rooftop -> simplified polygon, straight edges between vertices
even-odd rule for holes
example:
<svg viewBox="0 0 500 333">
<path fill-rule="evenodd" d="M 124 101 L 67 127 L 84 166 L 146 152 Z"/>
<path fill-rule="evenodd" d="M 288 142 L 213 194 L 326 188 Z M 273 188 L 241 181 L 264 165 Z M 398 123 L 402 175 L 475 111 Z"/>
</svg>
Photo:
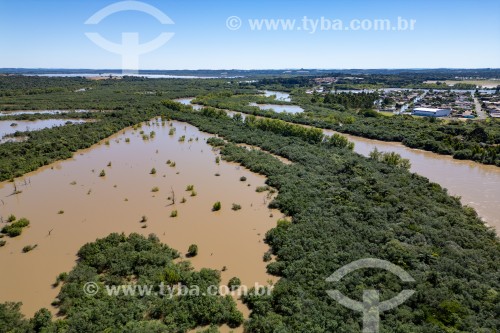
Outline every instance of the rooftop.
<svg viewBox="0 0 500 333">
<path fill-rule="evenodd" d="M 435 108 L 421 107 L 417 107 L 413 109 L 414 111 L 431 112 L 435 112 L 443 110 L 447 110 L 449 109 Z"/>
</svg>

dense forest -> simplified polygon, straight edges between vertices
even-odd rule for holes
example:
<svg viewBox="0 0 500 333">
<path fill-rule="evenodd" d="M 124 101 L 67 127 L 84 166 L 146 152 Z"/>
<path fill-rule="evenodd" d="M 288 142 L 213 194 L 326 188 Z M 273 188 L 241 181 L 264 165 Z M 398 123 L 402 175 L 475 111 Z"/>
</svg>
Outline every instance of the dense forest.
<svg viewBox="0 0 500 333">
<path fill-rule="evenodd" d="M 113 110 L 120 111 L 132 108 L 146 108 L 166 98 L 192 97 L 212 91 L 217 91 L 228 87 L 228 80 L 184 79 L 172 79 L 166 80 L 135 77 L 125 77 L 121 79 L 91 80 L 80 78 L 54 78 L 19 76 L 0 76 L 0 111 L 19 110 Z M 245 91 L 257 91 L 252 87 L 247 87 Z"/>
<path fill-rule="evenodd" d="M 297 92 L 294 101 L 304 107 L 306 112 L 296 115 L 261 110 L 248 104 L 252 102 L 269 102 L 268 98 L 255 95 L 255 87 L 222 80 L 198 80 L 194 83 L 179 80 L 175 83 L 132 78 L 91 83 L 99 87 L 84 92 L 85 96 L 72 90 L 80 84 L 60 92 L 0 98 L 0 107 L 18 108 L 23 104 L 41 110 L 47 106 L 62 109 L 76 101 L 75 109 L 85 105 L 92 109 L 115 110 L 109 112 L 84 114 L 97 121 L 26 133 L 30 138 L 25 142 L 0 145 L 0 179 L 10 179 L 58 159 L 70 157 L 75 150 L 86 147 L 124 128 L 158 116 L 189 123 L 222 139 L 208 140 L 226 161 L 235 162 L 267 177 L 267 185 L 278 190 L 278 195 L 269 205 L 289 216 L 266 234 L 265 240 L 270 246 L 273 259 L 267 267 L 269 273 L 281 277 L 270 296 L 245 296 L 244 301 L 252 311 L 244 326 L 247 333 L 288 332 L 361 332 L 362 315 L 340 305 L 325 293 L 330 289 L 338 289 L 353 299 L 361 300 L 364 289 L 379 289 L 382 301 L 391 298 L 404 289 L 412 289 L 417 292 L 401 306 L 381 314 L 381 332 L 449 333 L 496 332 L 500 327 L 500 269 L 500 243 L 494 231 L 485 227 L 473 209 L 461 205 L 459 198 L 449 196 L 446 190 L 422 177 L 409 172 L 407 161 L 375 152 L 368 159 L 352 152 L 352 145 L 340 135 L 327 139 L 318 128 L 305 128 L 301 124 L 344 131 L 366 131 L 364 136 L 372 135 L 441 142 L 446 149 L 456 148 L 444 138 L 456 138 L 468 152 L 477 149 L 477 160 L 491 158 L 498 165 L 498 156 L 482 154 L 492 147 L 498 147 L 498 122 L 447 123 L 403 117 L 374 118 L 347 107 L 330 107 L 320 100 L 314 102 Z M 146 283 L 220 284 L 219 272 L 210 270 L 194 271 L 186 261 L 178 262 L 179 253 L 160 243 L 155 236 L 113 235 L 83 246 L 78 254 L 78 263 L 72 271 L 56 278 L 63 285 L 55 304 L 64 318 L 55 318 L 44 308 L 29 320 L 22 317 L 19 303 L 0 304 L 0 332 L 186 332 L 196 327 L 213 325 L 206 332 L 216 332 L 219 324 L 237 327 L 243 320 L 232 299 L 216 296 L 209 298 L 188 297 L 171 299 L 148 297 L 131 300 L 107 296 L 102 293 L 93 298 L 82 296 L 82 285 L 90 280 L 101 285 L 122 284 L 131 279 Z M 403 283 L 393 275 L 384 271 L 362 270 L 350 274 L 338 283 L 328 283 L 324 280 L 339 268 L 355 260 L 370 257 L 387 260 L 403 268 L 415 279 L 415 283 Z M 196 95 L 198 102 L 214 107 L 196 111 L 168 99 Z M 227 116 L 226 108 L 269 118 Z M 240 147 L 239 142 L 260 148 L 252 151 Z M 284 164 L 272 155 L 287 158 L 293 164 Z M 130 104 L 120 106 L 126 98 L 130 98 Z"/>
</svg>

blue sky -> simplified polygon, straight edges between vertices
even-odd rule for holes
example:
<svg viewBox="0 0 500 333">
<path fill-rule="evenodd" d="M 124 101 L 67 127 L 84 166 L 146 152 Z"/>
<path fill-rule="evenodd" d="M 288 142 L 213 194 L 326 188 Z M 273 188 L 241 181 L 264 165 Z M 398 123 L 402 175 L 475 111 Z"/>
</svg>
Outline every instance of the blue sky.
<svg viewBox="0 0 500 333">
<path fill-rule="evenodd" d="M 307 0 L 226 1 L 190 0 L 146 0 L 142 1 L 159 9 L 174 21 L 175 25 L 163 25 L 148 14 L 135 11 L 123 11 L 109 16 L 96 25 L 84 25 L 85 21 L 100 9 L 119 1 L 97 0 L 0 0 L 0 67 L 51 68 L 121 68 L 121 56 L 102 49 L 87 38 L 84 32 L 96 32 L 112 42 L 120 42 L 122 32 L 138 32 L 141 43 L 148 42 L 163 32 L 174 32 L 174 37 L 160 48 L 140 57 L 140 69 L 235 69 L 310 68 L 435 68 L 440 67 L 459 68 L 500 67 L 500 0 L 425 0 L 413 1 L 333 0 L 323 1 Z M 301 26 L 304 15 L 311 19 L 339 19 L 347 25 L 354 19 L 388 19 L 395 23 L 398 17 L 416 20 L 415 29 L 410 31 L 304 31 L 304 29 L 291 31 L 251 31 L 248 19 L 296 19 L 296 27 Z M 227 28 L 226 22 L 229 16 L 238 16 L 243 24 L 236 32 Z"/>
</svg>

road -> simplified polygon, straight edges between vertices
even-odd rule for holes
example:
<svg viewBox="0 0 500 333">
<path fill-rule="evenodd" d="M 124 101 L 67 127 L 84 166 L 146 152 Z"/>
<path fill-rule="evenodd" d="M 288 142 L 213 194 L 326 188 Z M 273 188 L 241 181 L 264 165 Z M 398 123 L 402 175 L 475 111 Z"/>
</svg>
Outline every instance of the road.
<svg viewBox="0 0 500 333">
<path fill-rule="evenodd" d="M 487 118 L 487 113 L 482 110 L 481 105 L 477 97 L 475 96 L 473 96 L 474 101 L 477 115 L 479 117 L 476 119 L 480 119 L 482 120 Z"/>
</svg>

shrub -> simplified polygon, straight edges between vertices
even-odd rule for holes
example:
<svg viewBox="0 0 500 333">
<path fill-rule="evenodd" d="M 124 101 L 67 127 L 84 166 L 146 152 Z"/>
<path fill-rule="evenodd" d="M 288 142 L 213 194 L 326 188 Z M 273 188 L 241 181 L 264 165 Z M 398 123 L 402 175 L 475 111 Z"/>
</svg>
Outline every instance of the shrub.
<svg viewBox="0 0 500 333">
<path fill-rule="evenodd" d="M 191 244 L 188 249 L 188 253 L 186 254 L 190 257 L 193 257 L 197 255 L 198 253 L 198 246 L 195 244 Z"/>
<path fill-rule="evenodd" d="M 107 166 L 110 167 L 112 166 L 112 162 L 108 162 Z"/>
<path fill-rule="evenodd" d="M 245 181 L 248 179 L 244 176 L 241 176 L 240 179 L 240 181 L 244 182 Z"/>
<path fill-rule="evenodd" d="M 169 133 L 170 136 L 173 136 L 175 133 L 176 129 L 174 128 L 170 128 Z"/>
<path fill-rule="evenodd" d="M 207 143 L 214 147 L 221 147 L 226 145 L 225 141 L 223 139 L 215 137 L 212 137 L 207 140 Z"/>
<path fill-rule="evenodd" d="M 193 190 L 191 193 L 192 198 L 193 197 L 197 196 L 197 192 Z"/>
<path fill-rule="evenodd" d="M 285 219 L 279 219 L 277 222 L 277 227 L 288 227 L 291 223 L 291 222 Z"/>
<path fill-rule="evenodd" d="M 25 218 L 21 218 L 16 222 L 12 224 L 12 226 L 17 227 L 23 228 L 28 226 L 30 223 L 30 221 L 29 220 Z"/>
<path fill-rule="evenodd" d="M 265 185 L 267 186 L 259 186 L 256 188 L 256 192 L 260 193 L 269 190 L 269 186 Z"/>
<path fill-rule="evenodd" d="M 22 234 L 22 228 L 18 227 L 13 227 L 9 226 L 8 228 L 6 226 L 2 231 L 2 233 L 6 233 L 9 237 L 16 237 Z M 7 230 L 5 230 L 6 228 L 7 228 Z"/>
<path fill-rule="evenodd" d="M 185 197 L 183 197 L 180 202 L 183 203 L 185 203 L 187 201 Z"/>
<path fill-rule="evenodd" d="M 182 135 L 179 139 L 178 141 L 180 142 L 184 142 L 185 140 L 185 135 Z"/>
<path fill-rule="evenodd" d="M 220 158 L 218 155 L 215 160 L 218 165 L 220 162 Z"/>
<path fill-rule="evenodd" d="M 241 205 L 233 203 L 232 205 L 232 209 L 233 211 L 237 211 L 241 209 Z"/>
<path fill-rule="evenodd" d="M 170 215 L 171 218 L 174 218 L 178 216 L 178 212 L 177 210 L 173 210 Z"/>
<path fill-rule="evenodd" d="M 64 272 L 62 272 L 56 277 L 56 281 L 54 282 L 53 287 L 57 287 L 60 283 L 66 281 L 68 277 L 68 273 Z"/>
<path fill-rule="evenodd" d="M 61 211 L 58 211 L 59 216 L 60 215 L 64 214 L 64 210 L 59 210 Z"/>
<path fill-rule="evenodd" d="M 8 216 L 7 221 L 7 222 L 11 223 L 9 222 L 14 222 L 16 219 L 16 217 L 12 214 Z"/>
<path fill-rule="evenodd" d="M 143 215 L 140 221 L 142 223 L 144 223 L 148 221 L 148 220 L 147 216 Z"/>
<path fill-rule="evenodd" d="M 10 237 L 14 237 L 18 236 L 22 233 L 22 229 L 28 226 L 31 223 L 25 218 L 21 218 L 21 219 L 16 222 L 15 222 L 10 225 L 5 226 L 1 231 L 3 234 L 7 234 Z"/>
<path fill-rule="evenodd" d="M 231 291 L 233 291 L 239 288 L 241 284 L 241 280 L 238 277 L 234 277 L 230 279 L 227 285 Z"/>
<path fill-rule="evenodd" d="M 193 191 L 194 189 L 194 185 L 189 185 L 186 187 L 186 191 Z"/>
<path fill-rule="evenodd" d="M 106 175 L 105 171 L 103 170 L 102 170 L 99 175 L 101 177 L 105 177 Z"/>
<path fill-rule="evenodd" d="M 272 252 L 268 251 L 264 253 L 263 258 L 264 262 L 268 262 L 271 261 L 272 258 L 271 253 Z"/>
<path fill-rule="evenodd" d="M 219 211 L 221 209 L 221 205 L 220 201 L 216 201 L 218 202 L 214 203 L 212 210 L 213 211 Z"/>
<path fill-rule="evenodd" d="M 150 172 L 151 175 L 155 175 L 157 172 L 155 168 L 152 168 Z"/>
<path fill-rule="evenodd" d="M 125 142 L 128 143 L 130 143 L 130 138 L 125 138 Z"/>
<path fill-rule="evenodd" d="M 159 191 L 159 187 L 156 186 L 152 188 L 151 192 L 158 192 Z"/>
<path fill-rule="evenodd" d="M 5 240 L 0 240 L 0 247 L 1 247 L 5 246 L 6 242 Z"/>
<path fill-rule="evenodd" d="M 25 253 L 29 252 L 36 248 L 37 246 L 37 244 L 33 245 L 28 245 L 24 247 L 23 246 L 22 252 Z"/>
</svg>

